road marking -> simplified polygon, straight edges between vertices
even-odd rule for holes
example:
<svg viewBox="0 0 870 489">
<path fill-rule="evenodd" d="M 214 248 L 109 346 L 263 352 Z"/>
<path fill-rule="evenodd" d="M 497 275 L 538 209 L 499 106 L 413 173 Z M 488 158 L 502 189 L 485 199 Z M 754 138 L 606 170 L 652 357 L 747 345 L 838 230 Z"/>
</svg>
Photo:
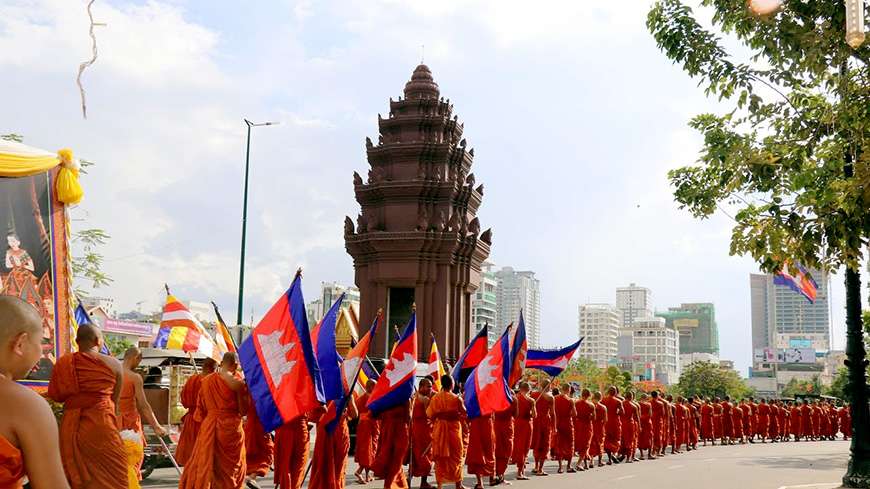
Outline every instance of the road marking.
<svg viewBox="0 0 870 489">
<path fill-rule="evenodd" d="M 815 483 L 809 484 L 793 485 L 781 486 L 777 489 L 797 489 L 814 488 L 833 489 L 841 486 L 839 482 L 830 482 L 828 483 Z"/>
<path fill-rule="evenodd" d="M 682 468 L 685 466 L 683 465 L 676 465 L 668 467 L 668 469 L 672 469 L 670 470 Z"/>
<path fill-rule="evenodd" d="M 704 462 L 712 462 L 718 460 L 715 458 L 711 458 L 702 460 Z"/>
<path fill-rule="evenodd" d="M 625 475 L 627 476 L 623 476 L 613 479 L 617 481 L 621 480 L 624 480 L 636 477 L 636 475 Z"/>
</svg>

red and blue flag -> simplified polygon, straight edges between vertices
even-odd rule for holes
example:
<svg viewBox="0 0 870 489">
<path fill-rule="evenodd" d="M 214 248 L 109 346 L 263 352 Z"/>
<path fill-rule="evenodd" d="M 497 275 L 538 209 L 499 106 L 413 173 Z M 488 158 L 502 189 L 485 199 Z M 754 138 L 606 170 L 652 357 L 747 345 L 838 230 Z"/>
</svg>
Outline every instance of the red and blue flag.
<svg viewBox="0 0 870 489">
<path fill-rule="evenodd" d="M 567 367 L 568 363 L 580 345 L 584 338 L 582 338 L 575 343 L 565 348 L 554 350 L 528 350 L 526 364 L 526 368 L 538 369 L 543 371 L 549 375 L 554 377 L 562 373 Z"/>
<path fill-rule="evenodd" d="M 318 368 L 313 350 L 301 286 L 301 271 L 299 271 L 288 290 L 270 309 L 239 348 L 239 357 L 256 410 L 266 433 L 271 431 L 319 406 L 318 400 L 323 398 Z"/>
<path fill-rule="evenodd" d="M 511 328 L 507 327 L 498 341 L 477 366 L 464 384 L 464 398 L 469 420 L 503 410 L 509 407 L 513 399 L 513 395 L 508 383 L 511 371 L 510 354 L 510 336 Z"/>
<path fill-rule="evenodd" d="M 488 325 L 485 325 L 472 339 L 452 369 L 451 374 L 457 386 L 464 384 L 468 377 L 474 369 L 483 359 L 487 355 L 488 345 Z"/>
<path fill-rule="evenodd" d="M 775 274 L 773 279 L 775 284 L 786 286 L 803 295 L 810 303 L 814 303 L 817 296 L 818 285 L 809 272 L 799 263 L 792 263 L 786 262 L 781 271 Z"/>
<path fill-rule="evenodd" d="M 342 387 L 341 360 L 336 348 L 336 326 L 341 305 L 346 294 L 341 294 L 314 329 L 312 337 L 313 350 L 320 373 L 322 389 L 324 397 L 321 402 L 327 402 L 342 398 L 345 394 Z"/>
<path fill-rule="evenodd" d="M 511 340 L 511 371 L 508 384 L 512 389 L 519 382 L 523 374 L 525 367 L 528 347 L 526 331 L 523 314 L 521 309 L 519 319 L 518 326 L 513 333 Z"/>
<path fill-rule="evenodd" d="M 76 325 L 76 330 L 79 326 L 87 324 L 95 326 L 90 316 L 85 309 L 80 301 L 74 312 L 74 318 Z M 105 341 L 103 341 L 100 348 L 100 353 L 106 355 L 112 355 Z"/>
<path fill-rule="evenodd" d="M 414 385 L 418 354 L 418 346 L 416 326 L 416 312 L 414 311 L 405 329 L 396 344 L 386 366 L 382 372 L 369 398 L 368 407 L 373 412 L 381 412 L 406 402 L 410 400 L 414 389 Z"/>
</svg>

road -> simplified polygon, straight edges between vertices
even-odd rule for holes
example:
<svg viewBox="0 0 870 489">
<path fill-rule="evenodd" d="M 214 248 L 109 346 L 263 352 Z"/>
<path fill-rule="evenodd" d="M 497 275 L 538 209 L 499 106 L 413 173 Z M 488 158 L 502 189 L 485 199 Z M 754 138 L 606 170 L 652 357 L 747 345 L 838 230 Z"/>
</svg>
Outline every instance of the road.
<svg viewBox="0 0 870 489">
<path fill-rule="evenodd" d="M 657 460 L 609 466 L 575 474 L 555 474 L 555 466 L 547 466 L 551 475 L 545 478 L 537 477 L 527 482 L 513 481 L 513 488 L 537 489 L 545 480 L 549 489 L 575 489 L 579 484 L 585 487 L 615 489 L 646 487 L 675 489 L 688 488 L 721 489 L 826 489 L 838 487 L 847 464 L 849 443 L 838 439 L 838 441 L 765 444 L 703 447 L 697 451 L 667 456 Z M 158 469 L 143 486 L 154 488 L 176 488 L 178 477 L 174 469 Z M 378 481 L 364 486 L 357 484 L 349 477 L 347 486 L 371 489 L 383 487 L 382 481 Z M 273 489 L 270 478 L 260 480 L 261 488 Z M 510 482 L 516 474 L 512 468 L 507 475 Z M 466 478 L 465 485 L 470 488 L 475 481 Z M 419 480 L 414 480 L 414 487 L 418 487 Z"/>
</svg>

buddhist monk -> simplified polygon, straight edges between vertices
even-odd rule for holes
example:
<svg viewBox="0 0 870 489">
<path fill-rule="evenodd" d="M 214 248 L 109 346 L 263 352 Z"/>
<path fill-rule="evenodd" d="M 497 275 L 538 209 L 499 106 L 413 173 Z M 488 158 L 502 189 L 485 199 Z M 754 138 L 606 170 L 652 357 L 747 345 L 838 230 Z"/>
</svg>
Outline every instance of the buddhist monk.
<svg viewBox="0 0 870 489">
<path fill-rule="evenodd" d="M 359 416 L 356 432 L 355 459 L 358 465 L 355 475 L 359 483 L 363 484 L 374 480 L 371 470 L 377 449 L 379 434 L 379 423 L 371 414 L 367 406 L 369 397 L 376 384 L 375 380 L 369 379 L 366 384 L 364 393 L 356 399 L 356 404 Z"/>
<path fill-rule="evenodd" d="M 780 441 L 787 441 L 789 438 L 788 434 L 789 420 L 789 412 L 782 401 L 777 401 L 778 416 L 778 420 Z"/>
<path fill-rule="evenodd" d="M 102 337 L 98 329 L 90 325 L 81 325 L 78 329 L 76 338 L 78 352 L 66 354 L 58 360 L 54 367 L 48 387 L 48 397 L 64 404 L 64 413 L 60 429 L 60 451 L 67 478 L 72 488 L 104 489 L 128 487 L 127 459 L 126 450 L 119 433 L 117 410 L 123 378 L 122 365 L 115 359 L 99 353 L 102 343 Z"/>
<path fill-rule="evenodd" d="M 213 359 L 209 358 L 204 361 L 200 372 L 193 375 L 186 381 L 180 395 L 182 404 L 187 410 L 182 419 L 182 426 L 179 440 L 176 447 L 175 457 L 176 461 L 179 465 L 185 465 L 191 456 L 198 433 L 200 424 L 196 419 L 196 412 L 202 379 L 215 371 L 218 363 Z"/>
<path fill-rule="evenodd" d="M 665 455 L 665 450 L 667 446 L 671 445 L 671 453 L 674 453 L 675 438 L 674 434 L 674 418 L 675 414 L 673 402 L 673 398 L 671 395 L 667 395 L 664 400 L 665 410 L 665 420 L 663 428 L 664 434 L 664 440 L 662 446 L 662 451 L 661 455 Z"/>
<path fill-rule="evenodd" d="M 685 399 L 680 395 L 676 400 L 674 407 L 674 436 L 675 442 L 673 446 L 673 453 L 682 453 L 682 445 L 687 444 L 688 436 L 688 409 L 685 405 Z"/>
<path fill-rule="evenodd" d="M 275 432 L 275 455 L 274 478 L 275 487 L 281 489 L 300 489 L 302 484 L 308 460 L 310 444 L 310 439 L 307 415 L 301 415 L 278 428 Z"/>
<path fill-rule="evenodd" d="M 655 456 L 653 458 L 660 456 L 663 452 L 663 431 L 666 421 L 665 402 L 660 398 L 659 391 L 655 390 L 650 393 L 651 399 L 652 423 L 652 441 L 653 445 L 652 452 Z"/>
<path fill-rule="evenodd" d="M 608 458 L 607 464 L 618 463 L 617 455 L 618 455 L 621 445 L 622 428 L 621 417 L 623 413 L 622 400 L 617 397 L 618 393 L 618 387 L 612 386 L 608 388 L 607 394 L 601 402 L 607 409 L 607 423 L 605 429 L 604 450 Z"/>
<path fill-rule="evenodd" d="M 798 402 L 792 401 L 789 408 L 790 412 L 790 432 L 795 441 L 799 441 L 801 437 L 801 415 L 800 408 Z"/>
<path fill-rule="evenodd" d="M 652 455 L 653 443 L 652 408 L 649 395 L 644 393 L 641 397 L 639 404 L 640 416 L 640 424 L 638 440 L 638 448 L 640 451 L 640 460 L 656 458 Z M 646 450 L 646 455 L 643 454 Z"/>
<path fill-rule="evenodd" d="M 493 477 L 495 473 L 495 448 L 494 443 L 493 420 L 492 414 L 487 414 L 471 419 L 469 425 L 470 432 L 469 443 L 466 456 L 466 464 L 468 468 L 468 473 L 475 475 L 477 481 L 474 489 L 483 489 L 483 477 Z"/>
<path fill-rule="evenodd" d="M 844 440 L 848 440 L 852 435 L 852 424 L 850 406 L 849 404 L 844 404 L 838 411 L 840 431 L 843 433 Z"/>
<path fill-rule="evenodd" d="M 801 429 L 802 435 L 805 440 L 809 441 L 812 437 L 812 417 L 811 415 L 812 411 L 808 403 L 808 399 L 804 399 L 802 405 L 800 406 L 801 418 Z"/>
<path fill-rule="evenodd" d="M 779 435 L 778 410 L 776 406 L 775 401 L 769 399 L 768 404 L 769 413 L 768 418 L 769 419 L 768 436 L 772 442 L 777 442 Z"/>
<path fill-rule="evenodd" d="M 828 403 L 828 414 L 830 422 L 829 440 L 835 440 L 839 431 L 839 424 L 838 411 L 836 407 L 833 403 Z"/>
<path fill-rule="evenodd" d="M 413 401 L 411 425 L 411 463 L 409 469 L 409 478 L 421 477 L 420 489 L 430 489 L 434 487 L 427 481 L 432 469 L 431 451 L 432 443 L 432 423 L 426 412 L 432 395 L 432 380 L 427 377 L 420 380 L 418 389 Z"/>
<path fill-rule="evenodd" d="M 265 432 L 257 413 L 255 407 L 253 400 L 248 395 L 248 405 L 247 412 L 244 424 L 245 444 L 246 464 L 246 479 L 255 486 L 257 478 L 266 476 L 271 469 L 274 459 L 274 443 L 271 434 Z"/>
<path fill-rule="evenodd" d="M 571 396 L 573 389 L 569 384 L 562 384 L 559 393 L 554 400 L 555 426 L 555 443 L 553 449 L 555 457 L 558 462 L 558 473 L 564 473 L 563 462 L 567 463 L 567 468 L 568 472 L 572 473 L 576 472 L 571 463 L 574 452 L 574 435 L 573 424 L 576 413 L 574 402 Z"/>
<path fill-rule="evenodd" d="M 598 461 L 597 466 L 600 467 L 604 466 L 602 459 L 604 452 L 604 441 L 608 415 L 608 410 L 601 401 L 602 397 L 601 393 L 597 391 L 593 394 L 593 403 L 595 406 L 595 419 L 593 425 L 593 436 L 590 448 L 590 459 L 594 459 L 597 455 Z"/>
<path fill-rule="evenodd" d="M 689 450 L 696 450 L 699 439 L 699 419 L 698 404 L 694 397 L 689 397 L 687 401 L 687 407 L 689 410 Z"/>
<path fill-rule="evenodd" d="M 535 467 L 534 474 L 538 476 L 548 476 L 543 467 L 550 453 L 552 436 L 554 431 L 555 411 L 554 407 L 555 403 L 554 396 L 548 391 L 549 381 L 543 390 L 532 395 L 536 403 L 536 417 L 534 423 L 532 449 L 535 462 Z"/>
<path fill-rule="evenodd" d="M 238 372 L 238 355 L 233 352 L 224 353 L 219 369 L 202 380 L 196 417 L 200 420 L 200 429 L 193 452 L 180 480 L 179 489 L 233 489 L 241 487 L 245 480 L 246 472 L 245 442 L 242 417 L 247 409 L 247 389 Z"/>
<path fill-rule="evenodd" d="M 152 409 L 145 396 L 142 376 L 136 372 L 143 356 L 137 347 L 131 347 L 125 351 L 122 363 L 123 369 L 122 387 L 119 401 L 120 415 L 120 430 L 133 430 L 140 434 L 143 446 L 146 444 L 142 423 L 143 416 L 152 427 L 156 435 L 162 437 L 167 433 L 157 420 Z M 141 468 L 144 456 L 144 451 L 137 467 L 137 473 Z"/>
<path fill-rule="evenodd" d="M 820 418 L 819 425 L 819 431 L 820 439 L 823 440 L 828 438 L 830 429 L 830 420 L 827 414 L 827 405 L 823 403 L 818 404 Z"/>
<path fill-rule="evenodd" d="M 815 403 L 811 404 L 811 429 L 813 436 L 813 440 L 820 440 L 821 413 L 821 409 L 817 400 Z"/>
<path fill-rule="evenodd" d="M 754 420 L 756 415 L 755 411 L 755 407 L 751 399 L 743 399 L 743 405 L 745 414 L 744 421 L 744 432 L 749 443 L 754 443 L 754 429 L 755 425 Z"/>
<path fill-rule="evenodd" d="M 26 377 L 35 367 L 42 355 L 41 342 L 43 337 L 42 320 L 37 312 L 31 305 L 16 297 L 0 295 L 0 400 L 0 488 L 20 489 L 25 475 L 29 480 L 31 489 L 69 489 L 61 461 L 56 420 L 50 408 L 43 398 L 34 391 L 15 382 Z"/>
<path fill-rule="evenodd" d="M 732 409 L 732 442 L 743 444 L 745 443 L 743 427 L 744 425 L 743 421 L 745 413 L 742 406 L 738 403 L 735 403 Z"/>
<path fill-rule="evenodd" d="M 410 441 L 410 428 L 411 404 L 409 400 L 391 408 L 374 414 L 380 423 L 380 437 L 373 467 L 375 476 L 384 479 L 384 489 L 403 489 L 408 488 L 408 484 L 403 467 L 404 460 L 408 452 Z"/>
<path fill-rule="evenodd" d="M 638 432 L 640 424 L 640 409 L 638 405 L 634 400 L 633 392 L 627 392 L 625 398 L 622 402 L 621 437 L 621 460 L 631 463 L 638 460 L 636 456 L 638 441 Z"/>
<path fill-rule="evenodd" d="M 529 383 L 524 381 L 519 383 L 519 391 L 516 397 L 516 413 L 514 426 L 515 430 L 514 435 L 514 444 L 512 458 L 513 463 L 517 465 L 517 480 L 529 480 L 525 473 L 525 468 L 528 458 L 528 454 L 532 445 L 533 424 L 536 417 L 536 405 L 534 399 L 529 395 L 530 389 Z"/>
<path fill-rule="evenodd" d="M 432 396 L 427 408 L 427 415 L 433 421 L 432 442 L 432 455 L 435 466 L 435 476 L 438 489 L 443 489 L 444 484 L 453 483 L 457 489 L 464 489 L 462 482 L 463 450 L 462 419 L 466 414 L 464 403 L 460 397 L 453 393 L 454 381 L 450 375 L 443 375 L 441 379 L 442 389 Z"/>
<path fill-rule="evenodd" d="M 515 418 L 517 415 L 517 401 L 515 397 L 509 407 L 494 414 L 495 454 L 495 470 L 496 474 L 493 483 L 497 485 L 505 482 L 505 475 L 513 454 L 514 447 L 515 427 Z"/>
<path fill-rule="evenodd" d="M 356 403 L 348 402 L 344 411 L 336 415 L 334 402 L 330 402 L 327 406 L 321 408 L 312 413 L 312 417 L 316 422 L 316 435 L 314 452 L 312 456 L 311 474 L 308 489 L 343 489 L 345 485 L 345 474 L 350 441 L 348 419 L 353 419 L 357 416 Z"/>
<path fill-rule="evenodd" d="M 581 391 L 580 398 L 575 401 L 575 408 L 576 416 L 574 419 L 574 446 L 577 459 L 575 470 L 584 471 L 589 468 L 590 456 L 589 452 L 593 433 L 593 425 L 595 418 L 595 405 L 590 401 L 591 393 L 589 389 L 585 388 Z"/>
<path fill-rule="evenodd" d="M 770 407 L 765 399 L 761 398 L 758 407 L 757 428 L 758 436 L 762 443 L 766 443 L 770 427 Z"/>
</svg>

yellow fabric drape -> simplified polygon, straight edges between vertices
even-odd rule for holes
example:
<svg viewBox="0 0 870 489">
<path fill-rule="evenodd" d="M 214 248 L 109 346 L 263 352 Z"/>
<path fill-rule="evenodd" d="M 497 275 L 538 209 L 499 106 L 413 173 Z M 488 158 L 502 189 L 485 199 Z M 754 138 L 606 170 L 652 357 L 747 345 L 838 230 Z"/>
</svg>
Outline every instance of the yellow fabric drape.
<svg viewBox="0 0 870 489">
<path fill-rule="evenodd" d="M 39 156 L 24 155 L 0 152 L 0 177 L 23 177 L 33 175 L 47 171 L 57 166 L 60 162 L 55 155 Z"/>
<path fill-rule="evenodd" d="M 56 184 L 57 199 L 65 204 L 70 205 L 77 204 L 82 200 L 84 192 L 79 182 L 79 169 L 70 149 L 62 149 L 55 155 L 45 151 L 12 141 L 0 141 L 0 177 L 17 178 L 34 175 L 51 170 L 55 167 L 60 166 Z"/>
</svg>

